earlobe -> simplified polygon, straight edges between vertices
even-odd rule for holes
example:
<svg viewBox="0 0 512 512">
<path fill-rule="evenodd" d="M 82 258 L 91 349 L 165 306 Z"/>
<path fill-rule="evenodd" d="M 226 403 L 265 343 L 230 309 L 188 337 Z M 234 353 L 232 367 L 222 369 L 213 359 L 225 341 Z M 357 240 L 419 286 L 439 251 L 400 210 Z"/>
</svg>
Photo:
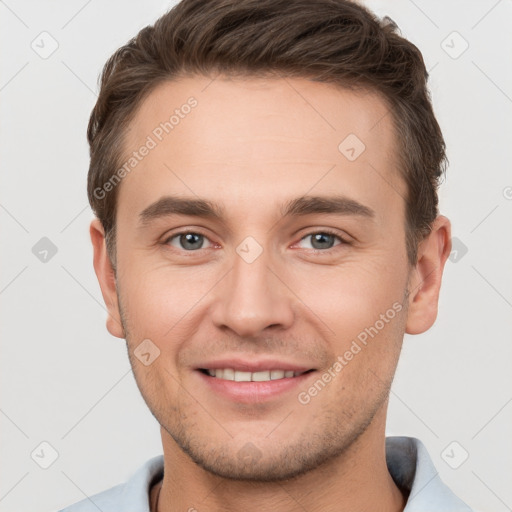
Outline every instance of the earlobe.
<svg viewBox="0 0 512 512">
<path fill-rule="evenodd" d="M 119 308 L 116 285 L 116 280 L 113 268 L 106 247 L 104 230 L 100 220 L 96 218 L 90 223 L 90 233 L 94 256 L 93 261 L 95 271 L 108 312 L 108 316 L 106 324 L 108 331 L 114 336 L 120 338 L 125 338 L 125 334 L 122 325 Z"/>
<path fill-rule="evenodd" d="M 445 216 L 438 216 L 433 223 L 431 232 L 419 245 L 416 267 L 411 271 L 408 294 L 408 314 L 406 328 L 407 334 L 419 334 L 424 332 L 432 326 L 437 316 L 439 294 L 444 266 L 451 250 L 451 227 L 450 222 Z"/>
</svg>

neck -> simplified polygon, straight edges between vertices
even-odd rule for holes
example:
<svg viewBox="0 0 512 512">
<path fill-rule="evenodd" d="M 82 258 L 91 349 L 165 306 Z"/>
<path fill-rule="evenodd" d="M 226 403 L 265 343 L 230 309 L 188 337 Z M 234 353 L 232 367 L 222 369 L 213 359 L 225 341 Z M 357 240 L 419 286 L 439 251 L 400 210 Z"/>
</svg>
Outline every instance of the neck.
<svg viewBox="0 0 512 512">
<path fill-rule="evenodd" d="M 293 479 L 279 482 L 253 482 L 229 480 L 210 473 L 199 467 L 179 448 L 168 434 L 162 429 L 165 465 L 164 476 L 158 502 L 158 512 L 172 512 L 185 510 L 201 512 L 279 510 L 284 512 L 325 511 L 349 512 L 355 510 L 379 510 L 383 512 L 402 512 L 405 505 L 406 499 L 396 485 L 387 469 L 385 451 L 385 414 L 383 418 L 376 417 L 367 430 L 338 457 L 307 473 Z"/>
</svg>

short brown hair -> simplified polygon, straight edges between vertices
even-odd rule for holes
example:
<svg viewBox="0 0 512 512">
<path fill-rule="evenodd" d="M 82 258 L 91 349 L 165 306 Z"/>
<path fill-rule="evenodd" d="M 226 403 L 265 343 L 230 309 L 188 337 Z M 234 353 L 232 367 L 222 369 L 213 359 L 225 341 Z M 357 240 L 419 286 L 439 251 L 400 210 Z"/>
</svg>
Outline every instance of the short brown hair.
<svg viewBox="0 0 512 512">
<path fill-rule="evenodd" d="M 360 88 L 380 93 L 390 108 L 399 146 L 397 152 L 401 173 L 407 186 L 406 207 L 406 244 L 409 263 L 416 264 L 418 242 L 428 234 L 438 213 L 437 189 L 446 166 L 445 144 L 433 111 L 427 84 L 428 74 L 421 54 L 417 47 L 399 35 L 396 26 L 389 18 L 381 20 L 361 5 L 348 0 L 183 0 L 153 24 L 144 28 L 109 58 L 103 69 L 99 96 L 90 118 L 87 135 L 90 146 L 90 165 L 88 177 L 88 196 L 92 209 L 104 227 L 109 254 L 114 265 L 117 187 L 98 197 L 98 192 L 114 175 L 123 161 L 123 143 L 129 124 L 141 103 L 157 85 L 181 76 L 198 74 L 208 76 L 215 72 L 230 75 L 299 77 L 334 84 L 347 88 Z"/>
</svg>

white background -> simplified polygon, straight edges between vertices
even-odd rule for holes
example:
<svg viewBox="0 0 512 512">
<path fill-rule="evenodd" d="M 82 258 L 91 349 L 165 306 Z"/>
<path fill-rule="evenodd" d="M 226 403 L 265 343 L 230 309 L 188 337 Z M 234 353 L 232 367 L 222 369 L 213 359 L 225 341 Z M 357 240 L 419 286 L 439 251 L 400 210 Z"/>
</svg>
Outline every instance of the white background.
<svg viewBox="0 0 512 512">
<path fill-rule="evenodd" d="M 1 427 L 0 512 L 47 511 L 59 508 L 126 480 L 147 458 L 162 452 L 158 426 L 143 402 L 130 371 L 124 341 L 111 337 L 105 329 L 106 314 L 93 268 L 88 226 L 92 216 L 86 197 L 86 176 L 88 167 L 87 120 L 96 99 L 98 74 L 109 55 L 173 4 L 160 1 L 8 0 L 0 2 L 0 42 L 2 50 L 0 82 L 1 120 L 0 158 L 2 169 L 0 196 L 2 255 L 0 280 L 1 322 Z M 447 264 L 436 326 L 421 336 L 407 336 L 392 392 L 387 434 L 419 437 L 426 445 L 443 480 L 477 511 L 502 512 L 512 509 L 512 488 L 511 283 L 512 111 L 512 1 L 479 1 L 373 0 L 367 3 L 380 15 L 388 14 L 399 26 L 403 34 L 421 49 L 431 74 L 431 88 L 435 109 L 446 139 L 450 164 L 441 193 L 441 211 L 452 220 L 454 236 L 468 249 L 459 251 Z M 30 455 L 45 440 L 60 454 L 48 469 L 39 468 Z M 45 30 L 58 42 L 58 49 L 45 60 L 30 47 Z M 44 264 L 31 251 L 40 238 L 47 237 L 57 246 L 57 253 Z M 457 469 L 452 469 L 440 455 L 451 442 L 457 441 L 451 458 L 457 460 L 467 451 L 470 457 Z M 453 58 L 466 42 L 470 47 L 457 58 Z"/>
</svg>

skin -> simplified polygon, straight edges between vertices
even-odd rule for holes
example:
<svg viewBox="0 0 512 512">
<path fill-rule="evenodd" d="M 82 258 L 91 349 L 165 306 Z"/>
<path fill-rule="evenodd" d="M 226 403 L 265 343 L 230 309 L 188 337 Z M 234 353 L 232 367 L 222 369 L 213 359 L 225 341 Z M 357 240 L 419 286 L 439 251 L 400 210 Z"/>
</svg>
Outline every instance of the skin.
<svg viewBox="0 0 512 512">
<path fill-rule="evenodd" d="M 116 274 L 107 255 L 101 222 L 94 220 L 89 228 L 94 249 L 94 266 L 109 313 L 107 328 L 112 335 L 125 339 L 139 389 L 160 425 L 166 467 L 157 509 L 161 512 L 184 510 L 256 510 L 307 511 L 403 510 L 407 499 L 394 484 L 385 462 L 385 425 L 388 396 L 405 332 L 416 335 L 430 328 L 436 317 L 442 272 L 451 247 L 449 220 L 439 215 L 429 236 L 419 244 L 417 265 L 408 265 L 405 243 L 405 185 L 397 170 L 395 133 L 384 101 L 374 93 L 350 91 L 305 79 L 200 77 L 194 76 L 162 84 L 146 98 L 131 125 L 126 144 L 128 152 L 137 149 L 159 124 L 192 95 L 199 103 L 123 180 L 118 191 Z M 272 356 L 314 369 L 300 388 L 257 403 L 238 403 L 217 394 L 205 385 L 196 368 L 200 361 L 239 355 L 248 359 Z M 179 215 L 160 218 L 141 230 L 138 215 L 151 204 L 167 194 L 211 200 L 224 208 L 224 221 Z M 327 196 L 337 192 L 374 210 L 374 217 L 325 213 L 283 217 L 279 207 L 285 202 L 304 195 Z M 403 308 L 306 406 L 298 401 L 297 393 L 309 389 L 350 347 L 354 339 L 396 303 Z M 356 134 L 367 148 L 355 161 L 349 161 L 337 148 L 349 133 Z M 146 367 L 133 354 L 143 339 L 149 339 L 160 349 L 160 356 Z M 250 265 L 235 250 L 250 235 L 264 250 Z M 187 250 L 173 234 L 183 231 L 205 235 L 202 248 Z M 312 235 L 330 229 L 347 242 L 331 237 L 315 253 Z M 244 459 L 249 445 L 252 455 Z"/>
</svg>

